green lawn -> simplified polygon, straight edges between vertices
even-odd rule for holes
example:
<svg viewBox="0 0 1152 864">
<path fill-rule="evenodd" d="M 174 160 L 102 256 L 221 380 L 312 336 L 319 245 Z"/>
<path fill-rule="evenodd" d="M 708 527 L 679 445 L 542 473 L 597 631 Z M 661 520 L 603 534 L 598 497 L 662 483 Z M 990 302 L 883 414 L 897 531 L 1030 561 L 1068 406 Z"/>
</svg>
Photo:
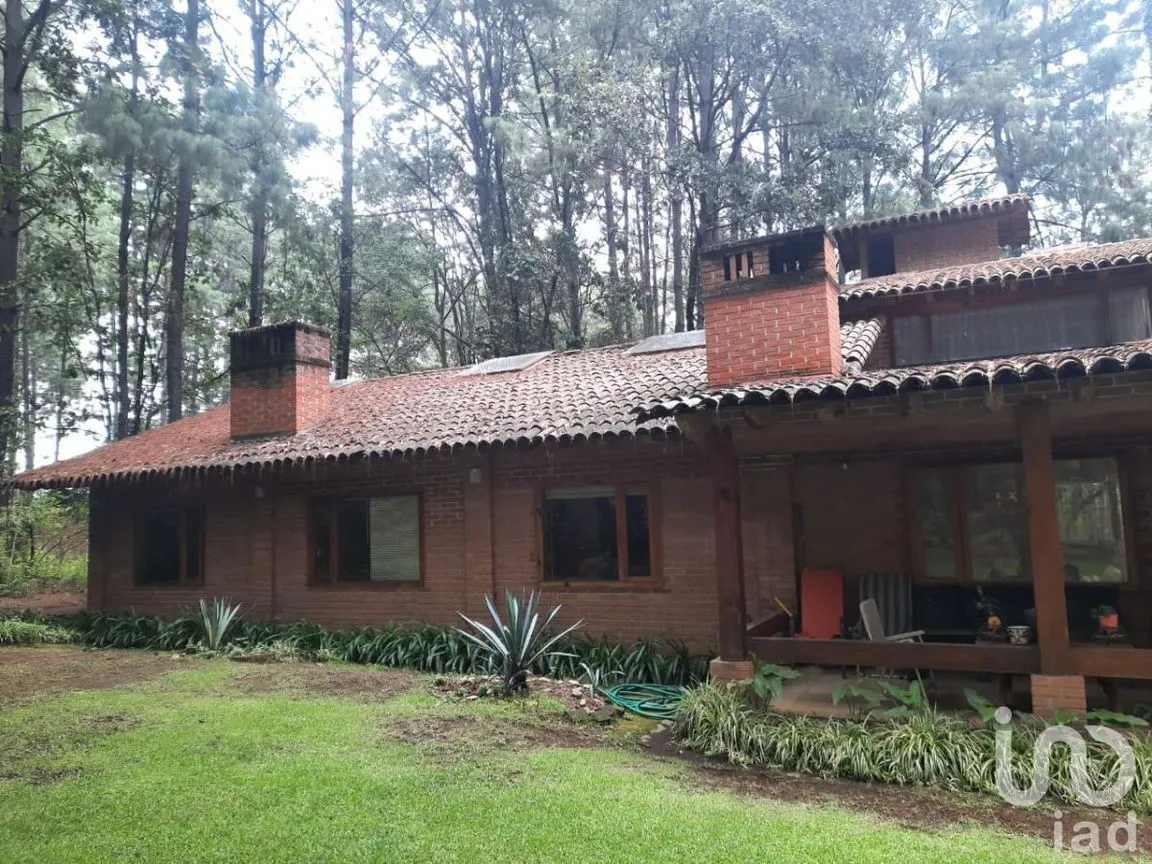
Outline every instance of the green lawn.
<svg viewBox="0 0 1152 864">
<path fill-rule="evenodd" d="M 376 679 L 366 670 L 323 670 L 326 689 L 296 681 L 291 667 L 256 667 L 194 660 L 170 661 L 171 673 L 152 656 L 148 678 L 109 689 L 78 691 L 56 681 L 55 692 L 26 697 L 36 675 L 0 650 L 0 694 L 25 698 L 0 710 L 0 862 L 250 861 L 685 862 L 720 861 L 853 862 L 1031 862 L 1065 860 L 1039 842 L 978 827 L 932 833 L 901 828 L 836 806 L 791 804 L 702 789 L 686 764 L 649 757 L 620 734 L 601 734 L 579 746 L 548 747 L 558 720 L 547 703 L 449 702 L 433 695 L 425 678 L 380 672 L 380 695 L 372 696 Z M 71 649 L 43 649 L 51 659 L 68 653 L 82 685 L 86 658 Z M 352 694 L 331 692 L 343 673 L 356 679 Z"/>
</svg>

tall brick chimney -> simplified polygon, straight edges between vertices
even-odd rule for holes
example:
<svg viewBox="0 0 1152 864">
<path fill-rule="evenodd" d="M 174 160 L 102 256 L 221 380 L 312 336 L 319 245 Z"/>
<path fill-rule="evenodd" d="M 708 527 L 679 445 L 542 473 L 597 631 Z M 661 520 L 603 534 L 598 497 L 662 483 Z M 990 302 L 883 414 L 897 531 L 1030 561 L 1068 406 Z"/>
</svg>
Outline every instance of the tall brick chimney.
<svg viewBox="0 0 1152 864">
<path fill-rule="evenodd" d="M 839 376 L 842 367 L 838 299 L 838 258 L 835 243 L 822 227 L 713 246 L 701 252 L 700 273 L 706 336 L 707 371 L 709 386 L 724 387 L 756 380 L 809 375 Z"/>
<path fill-rule="evenodd" d="M 231 374 L 230 431 L 232 440 L 279 435 L 289 435 L 309 428 L 328 412 L 331 403 L 330 366 L 330 338 L 327 332 L 309 325 L 292 322 L 233 332 L 230 339 Z"/>
</svg>

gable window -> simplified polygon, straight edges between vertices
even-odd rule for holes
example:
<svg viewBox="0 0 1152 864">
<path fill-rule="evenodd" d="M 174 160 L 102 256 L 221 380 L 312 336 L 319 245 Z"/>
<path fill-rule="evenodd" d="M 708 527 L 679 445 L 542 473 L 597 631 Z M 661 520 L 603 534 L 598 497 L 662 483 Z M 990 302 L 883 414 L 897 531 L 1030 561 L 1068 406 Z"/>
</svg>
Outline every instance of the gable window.
<svg viewBox="0 0 1152 864">
<path fill-rule="evenodd" d="M 1104 293 L 1072 295 L 1018 303 L 982 306 L 928 315 L 899 316 L 894 319 L 896 365 L 903 366 L 1107 345 L 1152 337 L 1152 324 L 1147 289 L 1127 288 Z"/>
<path fill-rule="evenodd" d="M 169 586 L 196 585 L 203 580 L 203 517 L 200 508 L 159 509 L 140 515 L 135 522 L 136 544 L 136 582 L 143 586 Z"/>
<path fill-rule="evenodd" d="M 915 552 L 919 574 L 925 581 L 995 583 L 1031 581 L 1030 551 L 1022 468 L 1018 463 L 999 463 L 919 471 L 915 483 Z M 1118 463 L 1114 458 L 1058 460 L 1055 467 L 1058 516 L 1066 583 L 1123 583 L 1129 579 Z"/>
<path fill-rule="evenodd" d="M 896 274 L 896 262 L 893 236 L 888 236 L 870 237 L 867 242 L 867 278 Z"/>
<path fill-rule="evenodd" d="M 542 504 L 543 554 L 543 580 L 566 582 L 626 582 L 630 580 L 652 580 L 655 576 L 651 499 L 646 492 L 607 486 L 597 486 L 550 491 L 545 494 Z"/>
<path fill-rule="evenodd" d="M 312 577 L 316 583 L 417 583 L 421 577 L 421 511 L 419 495 L 394 496 L 318 501 L 313 505 L 311 515 Z"/>
</svg>

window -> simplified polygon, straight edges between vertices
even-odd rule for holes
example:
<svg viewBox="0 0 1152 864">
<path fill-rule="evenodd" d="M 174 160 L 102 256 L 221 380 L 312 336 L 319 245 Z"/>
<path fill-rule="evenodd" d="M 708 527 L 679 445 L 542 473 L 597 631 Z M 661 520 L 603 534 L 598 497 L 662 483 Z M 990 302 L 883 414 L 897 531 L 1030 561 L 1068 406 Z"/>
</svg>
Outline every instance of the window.
<svg viewBox="0 0 1152 864">
<path fill-rule="evenodd" d="M 927 470 L 918 473 L 915 487 L 919 502 L 917 529 L 919 573 L 927 581 L 1018 582 L 1031 580 L 1029 536 L 1022 467 L 1014 462 Z M 1058 460 L 1055 467 L 1058 516 L 1067 583 L 1123 583 L 1128 577 L 1118 465 L 1114 458 Z"/>
<path fill-rule="evenodd" d="M 1017 303 L 975 307 L 929 315 L 895 317 L 896 364 L 901 366 L 1105 345 L 1152 337 L 1152 320 L 1146 288 L 1116 290 L 1106 293 L 1076 295 Z"/>
<path fill-rule="evenodd" d="M 647 493 L 610 487 L 588 487 L 551 491 L 545 494 L 542 507 L 543 549 L 543 578 L 550 581 L 575 582 L 602 582 L 652 579 L 655 575 L 653 548 L 651 502 Z"/>
<path fill-rule="evenodd" d="M 867 243 L 867 278 L 889 275 L 896 273 L 896 264 L 894 242 L 892 236 L 870 237 Z"/>
<path fill-rule="evenodd" d="M 313 557 L 312 572 L 314 581 L 321 583 L 394 583 L 419 582 L 421 574 L 420 498 L 416 495 L 321 501 L 313 505 L 311 523 Z"/>
<path fill-rule="evenodd" d="M 738 253 L 732 256 L 723 256 L 724 281 L 729 281 L 755 278 L 754 260 L 752 250 L 745 253 Z"/>
<path fill-rule="evenodd" d="M 203 578 L 203 517 L 199 508 L 156 510 L 139 516 L 136 521 L 136 571 L 138 584 L 145 586 L 177 586 L 198 584 Z"/>
</svg>

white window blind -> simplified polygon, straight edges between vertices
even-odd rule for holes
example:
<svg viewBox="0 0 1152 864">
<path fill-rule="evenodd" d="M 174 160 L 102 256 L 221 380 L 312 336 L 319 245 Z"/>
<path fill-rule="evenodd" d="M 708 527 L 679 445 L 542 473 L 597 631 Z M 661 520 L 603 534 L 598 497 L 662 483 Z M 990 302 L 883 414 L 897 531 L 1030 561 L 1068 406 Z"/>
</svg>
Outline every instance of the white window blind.
<svg viewBox="0 0 1152 864">
<path fill-rule="evenodd" d="M 420 534 L 419 497 L 414 495 L 374 498 L 369 500 L 369 541 L 370 577 L 372 581 L 418 581 L 420 577 Z"/>
</svg>

